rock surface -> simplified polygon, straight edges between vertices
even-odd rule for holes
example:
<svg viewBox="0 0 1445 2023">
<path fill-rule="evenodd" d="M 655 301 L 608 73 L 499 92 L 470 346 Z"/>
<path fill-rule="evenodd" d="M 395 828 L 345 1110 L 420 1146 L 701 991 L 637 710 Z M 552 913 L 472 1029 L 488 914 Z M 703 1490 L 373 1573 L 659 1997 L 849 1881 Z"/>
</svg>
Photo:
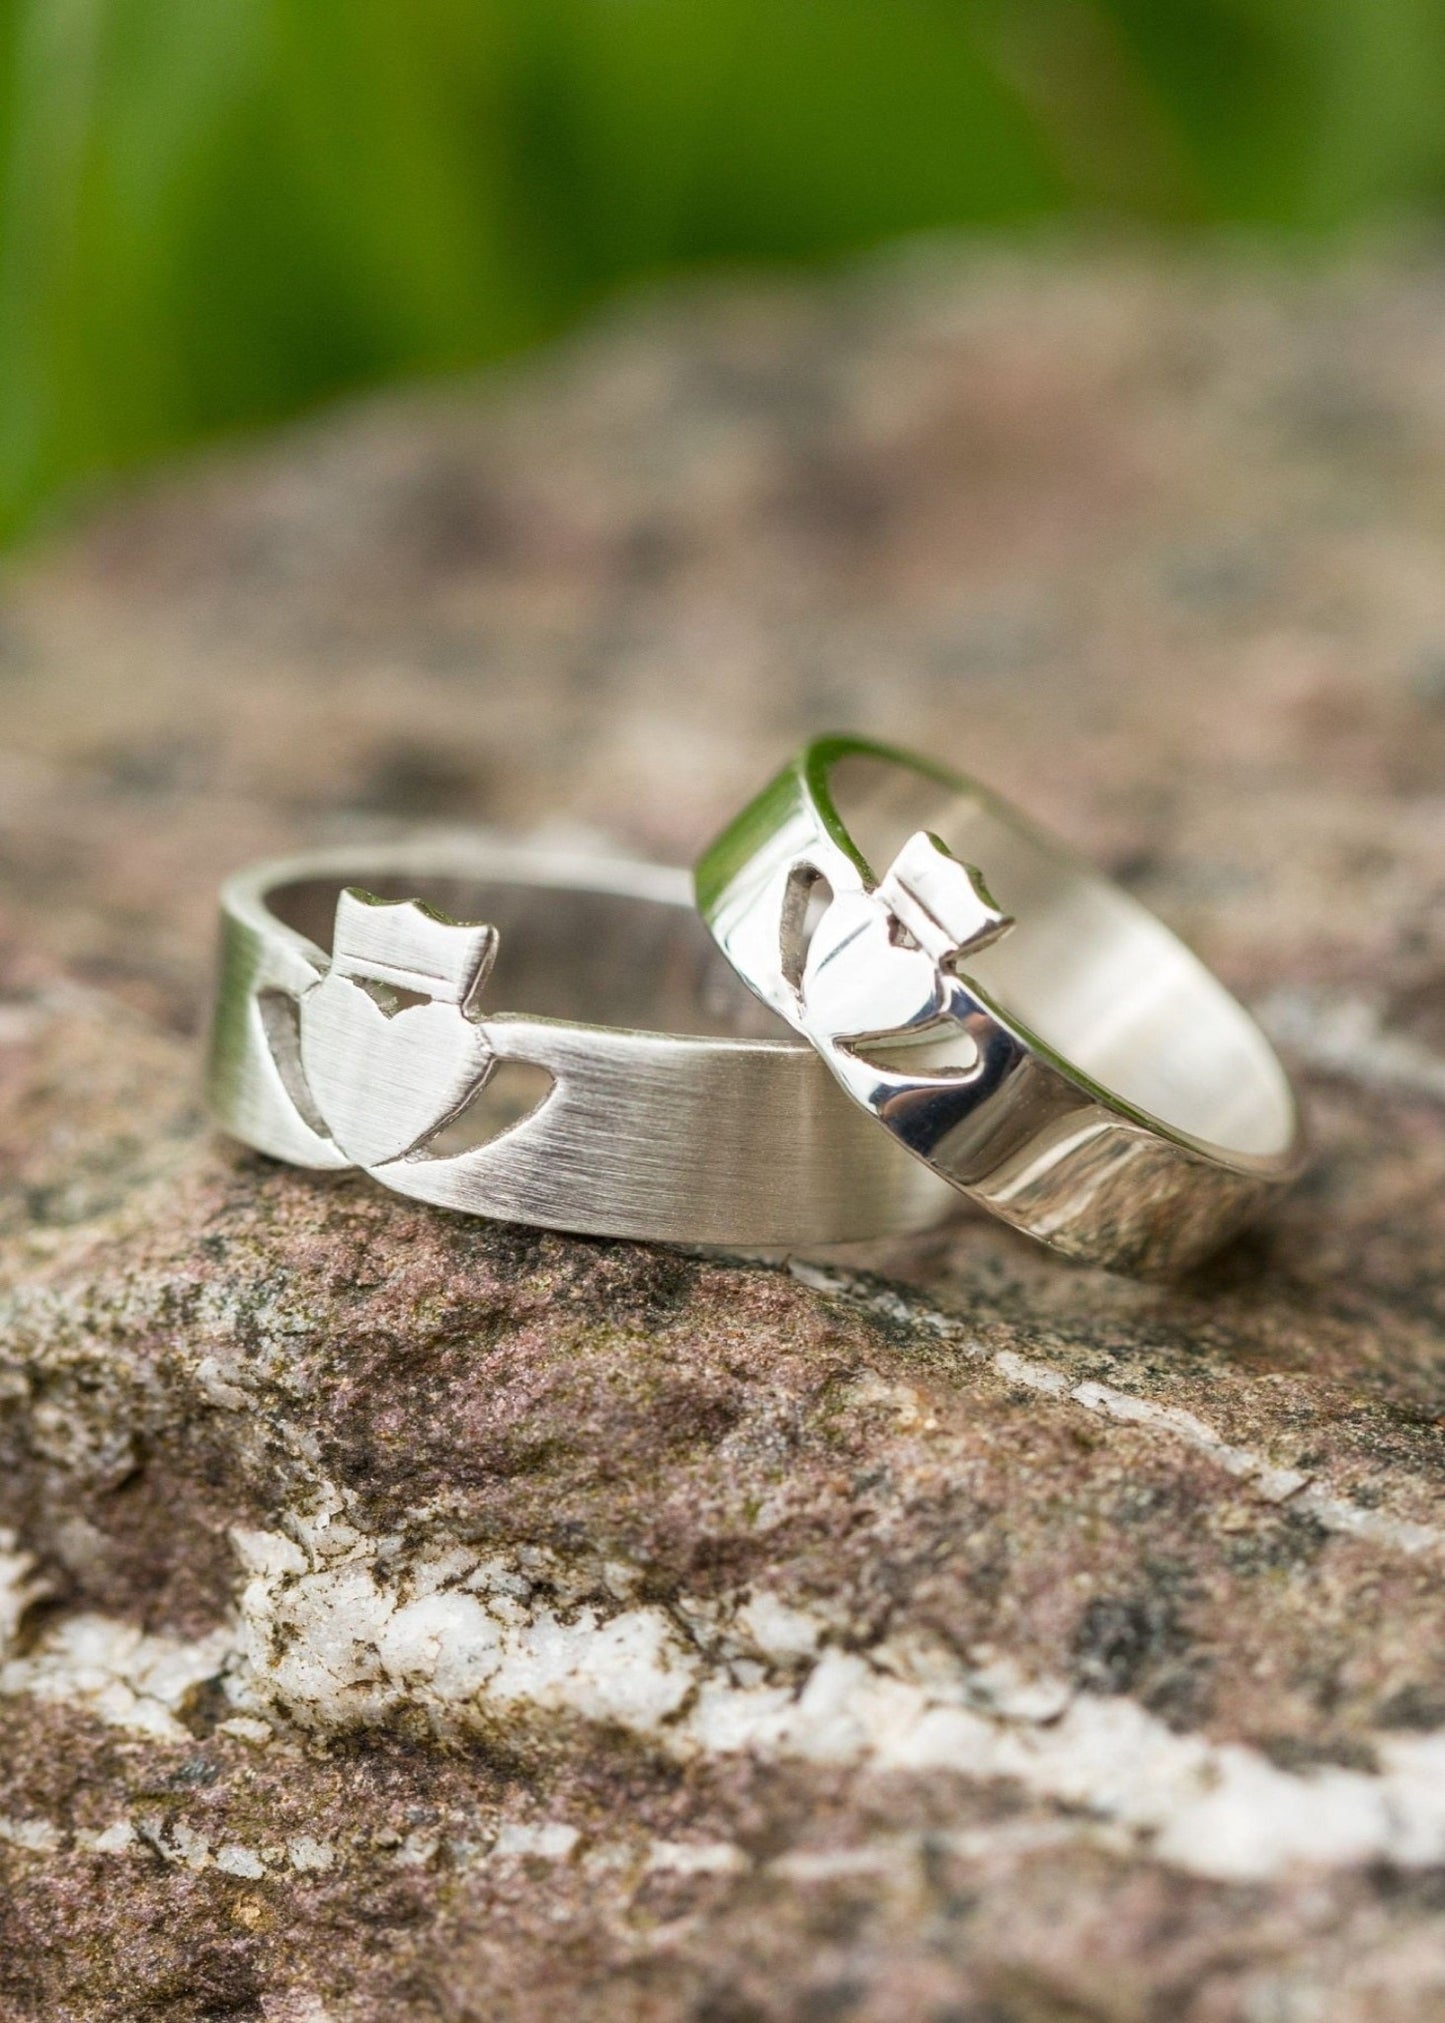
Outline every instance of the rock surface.
<svg viewBox="0 0 1445 2023">
<path fill-rule="evenodd" d="M 819 291 L 736 291 L 631 309 L 571 348 L 488 384 L 375 403 L 157 485 L 12 574 L 0 634 L 0 1866 L 0 2015 L 9 2023 L 596 2019 L 838 2023 L 1422 2023 L 1445 2014 L 1445 486 L 1445 273 L 1427 268 L 1280 279 L 1249 269 L 935 257 L 884 265 Z M 259 853 L 441 817 L 604 837 L 684 860 L 800 736 L 846 724 L 952 754 L 1095 854 L 1188 935 L 1273 1028 L 1308 1090 L 1319 1152 L 1273 1224 L 1171 1290 L 1070 1268 L 976 1218 L 887 1250 L 778 1263 L 691 1255 L 467 1222 L 241 1153 L 207 1133 L 193 1093 L 218 878 Z"/>
</svg>

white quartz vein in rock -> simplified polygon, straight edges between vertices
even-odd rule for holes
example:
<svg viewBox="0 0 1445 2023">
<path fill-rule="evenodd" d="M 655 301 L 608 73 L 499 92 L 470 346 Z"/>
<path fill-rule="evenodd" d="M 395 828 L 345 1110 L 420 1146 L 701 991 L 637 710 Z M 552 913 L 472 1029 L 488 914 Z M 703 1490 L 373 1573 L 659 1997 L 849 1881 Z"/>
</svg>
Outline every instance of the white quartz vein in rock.
<svg viewBox="0 0 1445 2023">
<path fill-rule="evenodd" d="M 0 1698 L 26 1693 L 35 1699 L 52 1699 L 85 1708 L 107 1724 L 164 1742 L 185 1742 L 186 1730 L 175 1717 L 189 1694 L 219 1673 L 236 1645 L 234 1632 L 222 1628 L 203 1638 L 149 1637 L 133 1623 L 89 1612 L 64 1616 L 24 1655 L 14 1654 L 14 1641 L 26 1608 L 48 1590 L 34 1576 L 32 1555 L 19 1551 L 13 1532 L 0 1530 Z"/>
<path fill-rule="evenodd" d="M 825 1616 L 757 1590 L 693 1609 L 564 1602 L 566 1569 L 538 1567 L 536 1554 L 481 1559 L 458 1549 L 406 1554 L 347 1523 L 334 1496 L 281 1532 L 248 1532 L 237 1539 L 248 1568 L 235 1627 L 194 1642 L 145 1635 L 137 1627 L 88 1613 L 61 1620 L 27 1653 L 0 1664 L 0 1691 L 68 1702 L 158 1741 L 186 1739 L 176 1713 L 198 1685 L 221 1678 L 243 1716 L 270 1712 L 322 1731 L 378 1723 L 405 1709 L 424 1711 L 439 1730 L 460 1732 L 528 1712 L 619 1726 L 682 1759 L 738 1753 L 979 1780 L 1006 1779 L 1145 1840 L 1159 1858 L 1193 1873 L 1240 1880 L 1265 1878 L 1296 1862 L 1334 1867 L 1385 1858 L 1406 1865 L 1445 1861 L 1445 1734 L 1378 1738 L 1379 1770 L 1284 1771 L 1256 1750 L 1175 1733 L 1130 1699 L 1073 1692 L 1064 1682 L 1024 1677 L 1004 1662 L 970 1666 L 937 1644 L 891 1642 L 862 1653 L 836 1648 Z M 250 1876 L 273 1864 L 272 1851 L 210 1844 L 177 1824 L 161 1835 L 141 1821 L 135 1831 L 172 1861 Z M 31 1586 L 30 1561 L 7 1540 L 1 1569 L 10 1628 Z M 330 1849 L 302 1838 L 273 1861 L 296 1870 L 325 1865 Z M 51 1844 L 43 1825 L 13 1820 L 2 1837 L 38 1853 Z M 499 1857 L 533 1847 L 534 1828 L 514 1829 L 494 1850 Z M 564 1851 L 553 1830 L 533 1850 Z M 1204 1441 L 1182 1418 L 1173 1431 Z"/>
<path fill-rule="evenodd" d="M 4 1667 L 2 1690 L 67 1698 L 154 1736 L 171 1736 L 177 1697 L 202 1678 L 224 1674 L 237 1703 L 323 1731 L 379 1721 L 406 1707 L 457 1733 L 530 1712 L 621 1726 L 680 1760 L 743 1753 L 888 1772 L 1014 1782 L 1036 1797 L 1080 1810 L 1080 1831 L 1115 1830 L 1174 1867 L 1220 1880 L 1264 1880 L 1295 1864 L 1334 1868 L 1384 1859 L 1406 1866 L 1445 1862 L 1445 1733 L 1376 1738 L 1380 1770 L 1284 1770 L 1254 1749 L 1176 1733 L 1128 1697 L 1076 1692 L 1060 1681 L 1026 1677 L 1002 1660 L 971 1666 L 937 1643 L 895 1640 L 861 1653 L 835 1647 L 826 1620 L 779 1598 L 750 1591 L 696 1613 L 708 1636 L 689 1633 L 686 1607 L 558 1605 L 514 1561 L 447 1553 L 405 1555 L 350 1528 L 341 1550 L 322 1557 L 280 1533 L 248 1533 L 238 1632 L 182 1646 L 88 1616 L 59 1626 L 33 1655 Z M 248 1876 L 272 1867 L 319 1868 L 337 1857 L 327 1844 L 300 1839 L 275 1851 L 207 1841 L 182 1825 L 136 1822 L 136 1834 L 172 1862 Z M 485 1858 L 570 1855 L 577 1837 L 570 1827 L 507 1826 Z M 679 1845 L 659 1850 L 658 1867 L 723 1870 L 732 1858 Z M 41 1853 L 45 1828 L 10 1821 L 5 1838 Z"/>
<path fill-rule="evenodd" d="M 1378 1738 L 1379 1770 L 1282 1770 L 1257 1750 L 1176 1733 L 1129 1698 L 1073 1691 L 1065 1682 L 1025 1677 L 1002 1660 L 971 1667 L 939 1643 L 892 1641 L 861 1654 L 830 1644 L 831 1624 L 779 1598 L 750 1592 L 712 1609 L 558 1607 L 501 1558 L 468 1562 L 454 1553 L 398 1560 L 386 1545 L 356 1537 L 340 1558 L 316 1559 L 280 1533 L 245 1537 L 250 1574 L 240 1604 L 244 1655 L 233 1690 L 255 1708 L 269 1704 L 303 1725 L 323 1730 L 385 1720 L 403 1708 L 423 1710 L 440 1731 L 486 1726 L 525 1710 L 617 1725 L 682 1759 L 738 1753 L 921 1774 L 953 1772 L 972 1781 L 1006 1779 L 1144 1838 L 1161 1859 L 1200 1875 L 1263 1879 L 1296 1862 L 1335 1866 L 1385 1858 L 1409 1865 L 1445 1861 L 1445 1735 Z"/>
<path fill-rule="evenodd" d="M 132 1624 L 90 1612 L 64 1618 L 47 1632 L 32 1652 L 0 1662 L 0 1696 L 22 1695 L 82 1706 L 104 1722 L 163 1741 L 186 1740 L 188 1732 L 176 1715 L 190 1694 L 220 1673 L 234 1647 L 234 1633 L 223 1628 L 198 1641 L 146 1634 Z"/>
<path fill-rule="evenodd" d="M 971 1665 L 938 1642 L 896 1639 L 862 1651 L 843 1649 L 828 1614 L 758 1589 L 664 1607 L 628 1602 L 637 1583 L 611 1567 L 601 1583 L 533 1549 L 482 1557 L 459 1546 L 405 1549 L 350 1522 L 343 1497 L 329 1489 L 281 1530 L 237 1533 L 244 1572 L 233 1625 L 194 1642 L 155 1635 L 91 1612 L 61 1619 L 22 1655 L 0 1649 L 0 1693 L 66 1702 L 161 1743 L 188 1739 L 178 1714 L 197 1687 L 216 1680 L 233 1702 L 233 1725 L 260 1732 L 262 1717 L 331 1733 L 421 1712 L 440 1733 L 464 1734 L 526 1716 L 567 1717 L 622 1729 L 681 1760 L 746 1753 L 868 1770 L 1013 1782 L 1040 1799 L 1079 1810 L 1079 1832 L 1115 1831 L 1176 1868 L 1225 1880 L 1263 1880 L 1295 1864 L 1334 1868 L 1384 1859 L 1407 1867 L 1445 1862 L 1445 1733 L 1375 1738 L 1378 1769 L 1284 1770 L 1255 1749 L 1175 1732 L 1130 1698 L 1074 1691 L 1065 1681 L 1025 1676 L 1003 1659 Z M 119 1821 L 92 1845 L 120 1854 L 139 1840 L 177 1864 L 252 1876 L 269 1870 L 321 1868 L 337 1857 L 328 1844 L 303 1837 L 275 1850 L 207 1840 L 185 1824 Z M 999 1373 L 1119 1417 L 1151 1419 L 1165 1409 L 1003 1354 Z M 1187 1413 L 1169 1410 L 1162 1423 L 1266 1494 L 1296 1493 Z M 0 1541 L 0 1629 L 11 1635 L 34 1588 L 30 1559 L 8 1538 Z M 507 1827 L 486 1859 L 520 1853 L 571 1854 L 571 1828 Z M 56 1845 L 44 1823 L 7 1820 L 0 1839 L 39 1858 Z M 721 1856 L 660 1853 L 659 1866 L 726 1866 Z M 432 1860 L 432 1842 L 396 1859 Z"/>
</svg>

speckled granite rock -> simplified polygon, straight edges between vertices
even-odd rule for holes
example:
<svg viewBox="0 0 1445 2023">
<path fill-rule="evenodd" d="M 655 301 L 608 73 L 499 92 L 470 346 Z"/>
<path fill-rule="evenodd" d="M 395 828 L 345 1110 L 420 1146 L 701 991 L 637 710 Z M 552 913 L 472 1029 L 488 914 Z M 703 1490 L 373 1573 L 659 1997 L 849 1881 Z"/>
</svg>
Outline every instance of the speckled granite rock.
<svg viewBox="0 0 1445 2023">
<path fill-rule="evenodd" d="M 1239 267 L 1040 266 L 937 256 L 810 292 L 731 293 L 641 310 L 487 387 L 379 403 L 154 487 L 12 576 L 0 642 L 0 1864 L 0 2017 L 12 2023 L 251 2017 L 274 2023 L 551 2018 L 837 2023 L 1419 2023 L 1445 2014 L 1445 795 L 1445 271 L 1280 279 Z M 1170 1291 L 1071 1269 L 976 1219 L 887 1251 L 763 1264 L 472 1224 L 239 1153 L 206 1133 L 193 1097 L 216 879 L 254 854 L 427 816 L 567 826 L 682 858 L 805 731 L 845 723 L 950 751 L 1101 857 L 1188 934 L 1273 1025 L 1311 1094 L 1318 1163 L 1274 1224 Z"/>
</svg>

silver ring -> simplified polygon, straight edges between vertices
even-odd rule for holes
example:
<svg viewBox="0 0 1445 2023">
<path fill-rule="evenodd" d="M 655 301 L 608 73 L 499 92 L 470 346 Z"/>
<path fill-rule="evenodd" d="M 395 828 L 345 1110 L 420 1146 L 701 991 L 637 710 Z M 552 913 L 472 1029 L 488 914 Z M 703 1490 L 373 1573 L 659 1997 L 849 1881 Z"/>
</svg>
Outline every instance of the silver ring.
<svg viewBox="0 0 1445 2023">
<path fill-rule="evenodd" d="M 1079 1259 L 1144 1271 L 1179 1269 L 1203 1257 L 1297 1173 L 1303 1160 L 1299 1113 L 1286 1075 L 1263 1034 L 1233 998 L 1157 919 L 976 784 L 929 761 L 854 738 L 815 742 L 734 821 L 698 864 L 698 905 L 726 958 L 757 995 L 810 1040 L 854 1101 L 939 1176 L 1010 1224 Z"/>
<path fill-rule="evenodd" d="M 762 1247 L 823 1243 L 927 1227 L 949 1206 L 948 1191 L 844 1101 L 812 1050 L 759 1008 L 717 955 L 695 914 L 685 873 L 507 848 L 473 837 L 445 837 L 367 851 L 330 851 L 263 865 L 233 878 L 222 891 L 223 958 L 208 1074 L 208 1103 L 222 1128 L 259 1150 L 308 1168 L 360 1168 L 400 1193 L 453 1209 L 589 1234 Z"/>
</svg>

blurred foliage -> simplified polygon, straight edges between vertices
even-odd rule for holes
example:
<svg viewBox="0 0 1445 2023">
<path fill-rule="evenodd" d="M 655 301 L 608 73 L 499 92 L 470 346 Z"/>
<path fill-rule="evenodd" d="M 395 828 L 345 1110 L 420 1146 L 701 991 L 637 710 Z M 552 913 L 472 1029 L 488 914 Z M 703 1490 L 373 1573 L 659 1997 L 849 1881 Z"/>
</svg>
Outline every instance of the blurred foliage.
<svg viewBox="0 0 1445 2023">
<path fill-rule="evenodd" d="M 197 436 L 285 413 L 342 387 L 467 364 L 536 339 L 619 280 L 690 262 L 822 257 L 904 231 L 1090 217 L 1174 230 L 1233 223 L 1319 233 L 1383 215 L 1430 212 L 1445 193 L 1445 12 L 1436 0 L 0 0 L 0 532 L 11 534 L 78 487 Z"/>
</svg>

